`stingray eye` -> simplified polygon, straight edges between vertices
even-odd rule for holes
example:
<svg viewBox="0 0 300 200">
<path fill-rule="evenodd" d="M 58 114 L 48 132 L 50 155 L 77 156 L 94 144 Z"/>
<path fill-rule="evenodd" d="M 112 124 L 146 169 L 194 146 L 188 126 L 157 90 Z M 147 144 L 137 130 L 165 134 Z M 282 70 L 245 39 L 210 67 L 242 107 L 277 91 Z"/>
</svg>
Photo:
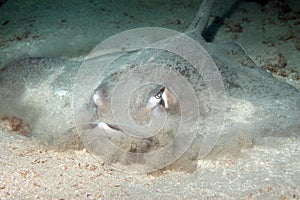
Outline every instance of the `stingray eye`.
<svg viewBox="0 0 300 200">
<path fill-rule="evenodd" d="M 165 89 L 165 87 L 162 87 L 159 92 L 155 95 L 155 98 L 158 99 L 162 98 L 162 95 Z"/>
<path fill-rule="evenodd" d="M 162 95 L 161 96 L 161 92 L 160 92 L 156 94 L 155 97 L 156 99 L 160 99 Z"/>
</svg>

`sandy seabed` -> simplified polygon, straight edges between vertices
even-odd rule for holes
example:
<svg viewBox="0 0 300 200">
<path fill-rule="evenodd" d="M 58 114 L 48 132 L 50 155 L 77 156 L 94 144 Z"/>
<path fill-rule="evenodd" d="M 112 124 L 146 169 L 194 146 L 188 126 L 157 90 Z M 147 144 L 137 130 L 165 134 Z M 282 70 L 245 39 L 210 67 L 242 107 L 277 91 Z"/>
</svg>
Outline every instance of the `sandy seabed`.
<svg viewBox="0 0 300 200">
<path fill-rule="evenodd" d="M 105 166 L 94 156 L 84 150 L 61 152 L 49 149 L 39 145 L 34 141 L 4 132 L 0 132 L 1 142 L 1 158 L 0 163 L 2 171 L 0 189 L 1 199 L 300 199 L 300 193 L 299 183 L 300 179 L 300 140 L 295 138 L 268 139 L 266 144 L 256 145 L 252 148 L 243 150 L 239 156 L 224 155 L 217 159 L 200 160 L 196 171 L 189 174 L 184 172 L 168 171 L 150 175 L 144 174 L 128 174 L 116 171 Z"/>
</svg>

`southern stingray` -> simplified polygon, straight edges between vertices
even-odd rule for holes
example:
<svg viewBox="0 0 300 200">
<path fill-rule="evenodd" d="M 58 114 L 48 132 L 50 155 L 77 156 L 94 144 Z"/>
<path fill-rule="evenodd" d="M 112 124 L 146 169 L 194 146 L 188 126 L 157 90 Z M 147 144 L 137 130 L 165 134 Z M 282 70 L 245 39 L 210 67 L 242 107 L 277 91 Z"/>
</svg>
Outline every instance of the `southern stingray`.
<svg viewBox="0 0 300 200">
<path fill-rule="evenodd" d="M 174 165 L 192 170 L 197 160 L 205 156 L 209 153 L 221 154 L 219 150 L 237 153 L 243 147 L 258 143 L 269 137 L 278 137 L 299 136 L 300 122 L 300 92 L 292 86 L 275 78 L 253 62 L 246 52 L 239 44 L 232 42 L 217 44 L 206 42 L 202 36 L 203 31 L 205 30 L 212 7 L 214 1 L 203 0 L 195 19 L 185 33 L 201 44 L 213 59 L 217 66 L 224 83 L 226 98 L 222 104 L 225 112 L 222 131 L 216 145 L 203 144 L 203 137 L 196 137 L 194 142 L 184 155 Z M 32 138 L 45 143 L 65 149 L 75 148 L 82 148 L 80 139 L 77 135 L 73 116 L 72 103 L 77 97 L 72 95 L 77 73 L 82 63 L 78 61 L 72 61 L 61 58 L 35 57 L 29 57 L 16 60 L 5 66 L 0 73 L 0 92 L 1 100 L 0 109 L 1 117 L 8 116 L 16 116 L 27 122 L 32 130 Z M 127 52 L 128 54 L 113 64 L 118 71 L 117 63 L 123 63 L 136 52 Z M 131 163 L 121 154 L 122 158 L 126 164 Z M 95 82 L 94 90 L 100 83 Z M 112 163 L 117 158 L 109 158 Z M 193 84 L 201 84 L 203 80 L 199 81 Z M 209 91 L 202 91 L 209 96 Z M 168 55 L 163 53 L 158 56 Z M 214 128 L 214 123 L 209 125 Z M 91 95 L 93 91 L 89 91 Z"/>
</svg>

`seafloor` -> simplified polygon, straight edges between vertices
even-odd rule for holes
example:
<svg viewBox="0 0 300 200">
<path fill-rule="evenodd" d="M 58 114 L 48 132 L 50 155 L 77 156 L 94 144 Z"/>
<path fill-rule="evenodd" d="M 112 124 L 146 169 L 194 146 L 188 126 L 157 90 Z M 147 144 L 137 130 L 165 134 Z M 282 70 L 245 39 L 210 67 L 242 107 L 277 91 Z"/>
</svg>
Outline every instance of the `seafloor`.
<svg viewBox="0 0 300 200">
<path fill-rule="evenodd" d="M 112 170 L 100 160 L 84 149 L 62 149 L 52 148 L 33 137 L 27 137 L 30 133 L 30 126 L 37 126 L 42 121 L 49 120 L 46 115 L 37 117 L 26 113 L 33 107 L 41 102 L 53 101 L 57 103 L 57 107 L 65 105 L 68 109 L 72 85 L 67 84 L 77 73 L 70 68 L 64 71 L 51 71 L 50 78 L 54 75 L 62 80 L 56 85 L 49 85 L 47 81 L 40 81 L 41 87 L 30 86 L 30 92 L 27 87 L 15 84 L 22 89 L 27 102 L 33 101 L 26 105 L 12 104 L 19 101 L 12 100 L 6 97 L 20 97 L 13 93 L 20 90 L 1 90 L 1 110 L 8 108 L 13 110 L 1 119 L 0 140 L 0 199 L 300 199 L 300 129 L 287 137 L 267 137 L 261 139 L 252 145 L 240 145 L 244 148 L 237 154 L 225 153 L 220 150 L 214 156 L 199 160 L 195 170 L 189 173 L 171 169 L 149 175 L 147 174 L 132 175 Z M 153 26 L 168 28 L 183 32 L 189 25 L 197 12 L 200 2 L 196 0 L 186 1 L 165 0 L 145 1 L 141 0 L 129 1 L 93 0 L 87 1 L 69 0 L 71 1 L 8 0 L 0 9 L 0 72 L 5 71 L 5 67 L 19 59 L 30 57 L 46 57 L 52 65 L 56 64 L 50 58 L 64 58 L 71 62 L 81 60 L 100 42 L 112 35 L 132 28 Z M 256 64 L 281 81 L 285 81 L 300 91 L 300 2 L 291 0 L 249 1 L 242 1 L 233 5 L 231 1 L 219 1 L 215 3 L 210 20 L 211 24 L 205 36 L 214 43 L 222 43 L 228 41 L 235 41 L 239 43 Z M 58 129 L 65 123 L 71 123 L 72 119 L 63 122 L 52 119 L 49 123 L 57 123 Z M 9 114 L 19 112 L 23 114 L 14 117 Z M 54 91 L 52 96 L 46 96 L 50 91 Z M 25 59 L 23 63 L 31 62 Z"/>
</svg>

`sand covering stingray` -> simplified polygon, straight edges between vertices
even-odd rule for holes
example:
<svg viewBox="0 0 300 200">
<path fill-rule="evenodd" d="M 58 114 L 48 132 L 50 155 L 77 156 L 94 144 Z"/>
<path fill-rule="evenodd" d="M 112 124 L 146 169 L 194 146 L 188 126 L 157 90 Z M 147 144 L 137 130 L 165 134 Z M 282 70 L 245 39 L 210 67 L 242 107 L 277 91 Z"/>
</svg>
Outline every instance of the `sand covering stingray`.
<svg viewBox="0 0 300 200">
<path fill-rule="evenodd" d="M 201 36 L 196 36 L 198 41 L 205 47 L 216 63 L 221 73 L 226 88 L 227 102 L 225 117 L 224 131 L 215 150 L 221 149 L 235 153 L 239 151 L 241 147 L 250 145 L 254 142 L 259 142 L 261 137 L 273 137 L 299 136 L 300 124 L 300 94 L 298 90 L 284 82 L 277 80 L 254 63 L 240 46 L 234 42 L 219 44 L 205 43 Z M 17 60 L 6 66 L 0 73 L 0 117 L 9 116 L 15 116 L 21 118 L 30 125 L 33 137 L 43 142 L 55 145 L 63 143 L 64 148 L 74 148 L 70 145 L 78 145 L 78 140 L 73 140 L 76 134 L 64 134 L 74 126 L 72 108 L 72 87 L 81 62 L 71 61 L 59 58 L 32 57 Z M 178 166 L 188 166 L 196 162 L 201 143 L 196 141 L 187 153 L 183 160 L 178 162 Z M 206 21 L 204 16 L 204 22 L 198 20 L 193 32 L 201 31 Z M 203 1 L 202 9 L 207 7 Z"/>
</svg>

